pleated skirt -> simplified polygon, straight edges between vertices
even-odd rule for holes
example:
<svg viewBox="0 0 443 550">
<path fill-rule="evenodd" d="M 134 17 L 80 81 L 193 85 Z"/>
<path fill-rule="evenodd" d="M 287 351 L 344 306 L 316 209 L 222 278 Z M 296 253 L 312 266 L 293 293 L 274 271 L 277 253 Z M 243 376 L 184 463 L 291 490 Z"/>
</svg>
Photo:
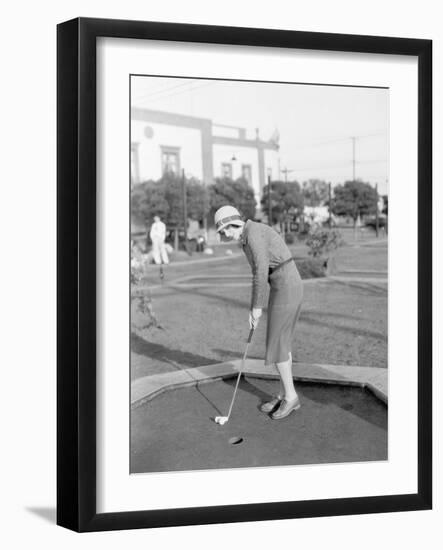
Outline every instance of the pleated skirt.
<svg viewBox="0 0 443 550">
<path fill-rule="evenodd" d="M 270 287 L 267 316 L 265 367 L 266 366 L 287 361 L 292 350 L 292 345 L 295 338 L 296 325 L 300 315 L 303 297 L 303 283 L 300 277 L 297 268 L 293 262 L 284 266 L 271 275 L 269 279 Z"/>
</svg>

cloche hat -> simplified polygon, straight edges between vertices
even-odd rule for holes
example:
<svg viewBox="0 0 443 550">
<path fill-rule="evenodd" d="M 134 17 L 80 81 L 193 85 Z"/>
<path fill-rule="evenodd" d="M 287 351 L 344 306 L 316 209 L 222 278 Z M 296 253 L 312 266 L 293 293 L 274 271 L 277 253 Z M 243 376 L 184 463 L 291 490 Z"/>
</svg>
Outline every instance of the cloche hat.
<svg viewBox="0 0 443 550">
<path fill-rule="evenodd" d="M 214 220 L 217 232 L 219 232 L 228 225 L 232 225 L 241 226 L 245 224 L 239 212 L 235 207 L 228 205 L 222 207 L 217 210 L 214 216 Z"/>
</svg>

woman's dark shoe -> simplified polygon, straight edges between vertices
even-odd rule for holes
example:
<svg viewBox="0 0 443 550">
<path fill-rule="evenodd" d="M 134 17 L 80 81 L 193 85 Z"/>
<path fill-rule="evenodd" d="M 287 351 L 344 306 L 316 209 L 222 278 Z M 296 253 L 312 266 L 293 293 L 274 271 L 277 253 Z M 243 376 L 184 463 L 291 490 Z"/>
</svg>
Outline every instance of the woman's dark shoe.
<svg viewBox="0 0 443 550">
<path fill-rule="evenodd" d="M 290 401 L 283 399 L 280 404 L 279 409 L 270 415 L 273 420 L 279 420 L 287 417 L 292 412 L 299 409 L 301 405 L 298 396 L 294 400 Z"/>
<path fill-rule="evenodd" d="M 282 400 L 283 399 L 279 396 L 275 397 L 271 401 L 263 403 L 260 407 L 260 411 L 267 414 L 272 412 L 275 410 Z"/>
</svg>

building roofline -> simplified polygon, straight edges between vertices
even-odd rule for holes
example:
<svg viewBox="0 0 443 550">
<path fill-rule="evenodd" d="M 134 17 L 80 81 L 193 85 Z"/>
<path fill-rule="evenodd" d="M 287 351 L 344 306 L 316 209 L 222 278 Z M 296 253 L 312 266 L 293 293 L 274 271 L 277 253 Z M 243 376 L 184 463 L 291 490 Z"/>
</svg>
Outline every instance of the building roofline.
<svg viewBox="0 0 443 550">
<path fill-rule="evenodd" d="M 271 140 L 267 141 L 259 139 L 248 139 L 245 137 L 231 137 L 214 135 L 212 132 L 212 126 L 238 129 L 244 132 L 244 128 L 215 123 L 210 119 L 179 114 L 136 107 L 131 107 L 131 118 L 140 121 L 165 124 L 189 128 L 202 129 L 208 130 L 211 127 L 211 136 L 213 144 L 221 144 L 233 146 L 256 147 L 271 150 L 279 150 L 278 144 Z"/>
<path fill-rule="evenodd" d="M 131 118 L 135 120 L 150 122 L 154 122 L 184 127 L 201 129 L 203 127 L 212 126 L 212 120 L 210 119 L 179 114 L 136 107 L 131 107 Z"/>
<path fill-rule="evenodd" d="M 231 137 L 217 136 L 212 136 L 212 140 L 213 144 L 225 145 L 250 147 L 266 149 L 271 150 L 278 150 L 279 148 L 275 142 L 271 141 L 265 141 L 257 139 L 235 138 Z"/>
</svg>

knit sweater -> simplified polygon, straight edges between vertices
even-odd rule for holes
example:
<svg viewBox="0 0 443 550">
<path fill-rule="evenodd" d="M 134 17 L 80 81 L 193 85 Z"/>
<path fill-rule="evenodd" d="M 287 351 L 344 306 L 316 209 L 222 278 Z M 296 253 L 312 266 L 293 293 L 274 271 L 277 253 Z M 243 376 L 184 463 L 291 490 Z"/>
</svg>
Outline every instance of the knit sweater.
<svg viewBox="0 0 443 550">
<path fill-rule="evenodd" d="M 291 254 L 282 237 L 273 229 L 265 224 L 248 220 L 244 227 L 241 238 L 241 244 L 245 254 L 251 267 L 253 276 L 252 283 L 251 308 L 263 308 L 266 304 L 267 289 L 269 272 L 278 265 L 291 258 Z"/>
</svg>

